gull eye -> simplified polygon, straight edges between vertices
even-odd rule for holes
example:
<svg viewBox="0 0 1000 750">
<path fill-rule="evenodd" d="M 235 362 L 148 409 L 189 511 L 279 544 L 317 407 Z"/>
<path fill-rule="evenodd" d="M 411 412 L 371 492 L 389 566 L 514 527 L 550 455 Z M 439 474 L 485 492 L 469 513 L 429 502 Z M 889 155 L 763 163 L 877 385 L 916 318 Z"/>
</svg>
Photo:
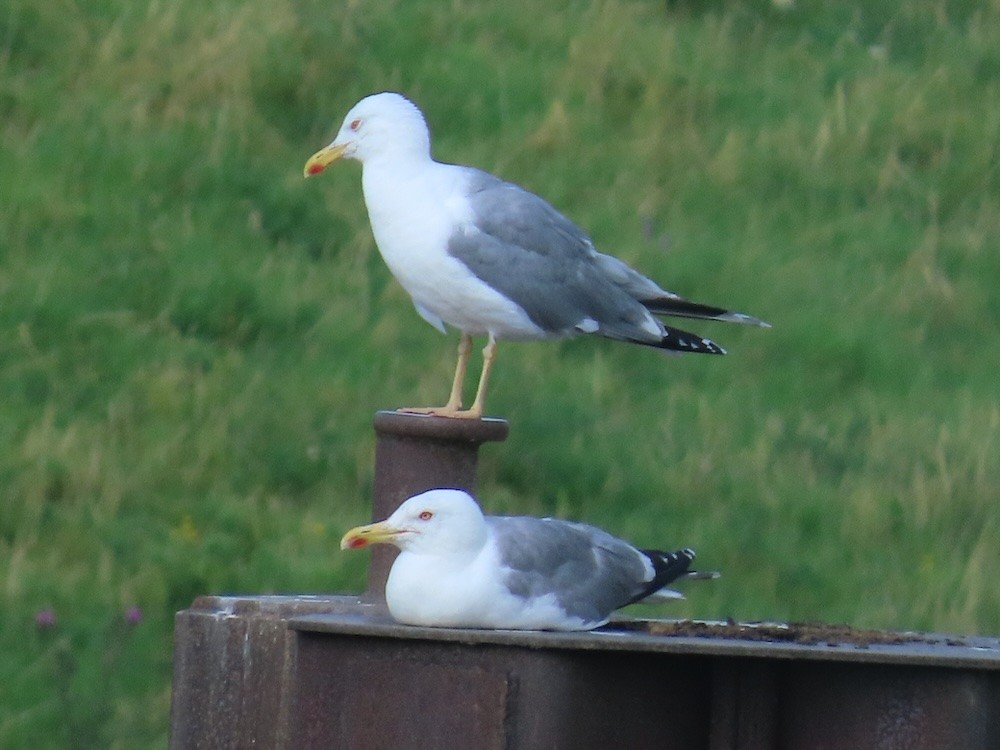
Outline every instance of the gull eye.
<svg viewBox="0 0 1000 750">
<path fill-rule="evenodd" d="M 428 521 L 433 517 L 433 513 L 428 510 L 423 510 L 418 516 L 419 519 L 423 521 Z"/>
<path fill-rule="evenodd" d="M 349 126 L 350 130 L 354 131 L 358 130 L 362 122 L 360 118 L 356 118 L 350 122 Z"/>
</svg>

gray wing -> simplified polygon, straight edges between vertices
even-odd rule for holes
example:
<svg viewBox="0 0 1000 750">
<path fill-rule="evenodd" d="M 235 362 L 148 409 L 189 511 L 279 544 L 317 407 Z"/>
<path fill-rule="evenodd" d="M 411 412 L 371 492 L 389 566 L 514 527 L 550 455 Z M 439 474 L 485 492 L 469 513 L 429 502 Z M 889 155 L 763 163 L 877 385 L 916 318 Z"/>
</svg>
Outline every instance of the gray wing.
<svg viewBox="0 0 1000 750">
<path fill-rule="evenodd" d="M 587 622 L 602 622 L 616 609 L 633 601 L 647 590 L 651 578 L 650 570 L 643 554 L 627 543 L 595 527 L 553 519 L 540 519 L 528 517 L 487 517 L 488 522 L 499 548 L 502 562 L 506 569 L 505 583 L 513 594 L 527 599 L 553 594 L 568 615 L 579 617 Z"/>
<path fill-rule="evenodd" d="M 479 278 L 517 303 L 539 327 L 554 334 L 568 333 L 580 326 L 593 331 L 592 321 L 603 335 L 646 343 L 658 342 L 660 338 L 649 330 L 651 319 L 645 308 L 635 297 L 651 297 L 667 293 L 617 259 L 597 253 L 589 237 L 578 227 L 538 196 L 483 172 L 469 168 L 470 192 L 468 198 L 474 214 L 473 221 L 457 228 L 449 241 L 448 252 L 461 261 Z"/>
</svg>

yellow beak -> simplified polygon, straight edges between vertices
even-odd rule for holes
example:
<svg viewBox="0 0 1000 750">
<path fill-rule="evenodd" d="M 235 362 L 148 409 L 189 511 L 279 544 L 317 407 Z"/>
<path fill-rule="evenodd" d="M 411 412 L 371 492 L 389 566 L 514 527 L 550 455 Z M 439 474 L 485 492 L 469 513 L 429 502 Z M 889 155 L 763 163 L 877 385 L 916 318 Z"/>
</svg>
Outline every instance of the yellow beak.
<svg viewBox="0 0 1000 750">
<path fill-rule="evenodd" d="M 383 543 L 394 543 L 397 536 L 405 531 L 389 526 L 384 520 L 382 522 L 356 527 L 350 530 L 343 536 L 340 546 L 341 550 L 364 548 L 372 544 Z"/>
<path fill-rule="evenodd" d="M 343 154 L 346 149 L 346 145 L 330 145 L 317 152 L 307 160 L 304 169 L 304 177 L 309 177 L 320 173 L 333 162 L 342 157 Z"/>
</svg>

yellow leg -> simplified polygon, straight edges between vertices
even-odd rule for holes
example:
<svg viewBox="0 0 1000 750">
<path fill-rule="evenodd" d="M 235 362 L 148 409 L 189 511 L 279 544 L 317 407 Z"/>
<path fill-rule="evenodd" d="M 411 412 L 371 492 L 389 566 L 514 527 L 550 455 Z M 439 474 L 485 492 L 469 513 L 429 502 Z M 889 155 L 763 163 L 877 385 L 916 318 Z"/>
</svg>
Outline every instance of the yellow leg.
<svg viewBox="0 0 1000 750">
<path fill-rule="evenodd" d="M 450 395 L 447 403 L 444 408 L 453 411 L 457 411 L 461 409 L 462 401 L 462 391 L 466 375 L 468 362 L 472 347 L 472 339 L 471 335 L 464 333 L 461 336 L 458 349 L 458 356 L 456 368 Z"/>
<path fill-rule="evenodd" d="M 425 414 L 454 418 L 480 418 L 482 413 L 481 398 L 477 392 L 477 402 L 479 406 L 479 413 L 474 413 L 474 409 L 466 410 L 461 410 L 462 390 L 467 371 L 468 362 L 472 347 L 472 336 L 463 332 L 458 349 L 458 359 L 450 395 L 447 404 L 441 407 L 406 407 L 396 410 L 401 412 Z M 483 388 L 482 377 L 479 389 Z"/>
<path fill-rule="evenodd" d="M 497 342 L 491 333 L 483 352 L 483 366 L 474 402 L 467 412 L 466 412 L 470 418 L 481 418 L 483 412 L 485 396 L 486 392 L 491 368 L 496 357 Z"/>
</svg>

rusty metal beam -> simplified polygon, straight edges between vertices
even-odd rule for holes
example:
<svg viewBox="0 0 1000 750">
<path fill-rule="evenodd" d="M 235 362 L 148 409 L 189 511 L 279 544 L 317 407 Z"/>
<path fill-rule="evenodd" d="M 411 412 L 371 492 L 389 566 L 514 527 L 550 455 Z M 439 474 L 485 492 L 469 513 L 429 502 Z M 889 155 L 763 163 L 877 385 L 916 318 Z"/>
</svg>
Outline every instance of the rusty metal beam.
<svg viewBox="0 0 1000 750">
<path fill-rule="evenodd" d="M 705 636 L 687 638 L 647 634 L 632 627 L 583 633 L 555 633 L 421 628 L 398 625 L 379 615 L 344 613 L 336 615 L 305 615 L 288 623 L 302 634 L 293 713 L 302 716 L 309 732 L 292 735 L 297 748 L 322 747 L 323 738 L 348 747 L 661 748 L 709 748 L 715 750 L 778 748 L 872 750 L 1000 747 L 1000 638 L 928 636 L 870 647 L 847 643 L 774 643 Z M 466 728 L 438 736 L 437 716 Z M 484 737 L 483 745 L 468 745 L 468 736 Z M 374 707 L 368 689 L 381 696 Z M 421 701 L 431 695 L 433 708 Z M 358 726 L 357 716 L 370 717 Z"/>
<path fill-rule="evenodd" d="M 338 747 L 363 748 L 608 748 L 708 748 L 712 750 L 754 750 L 761 748 L 872 750 L 1000 747 L 1000 638 L 935 636 L 868 647 L 844 643 L 801 644 L 749 641 L 728 637 L 678 637 L 649 634 L 627 622 L 587 634 L 422 628 L 398 625 L 357 597 L 203 597 L 177 617 L 174 690 L 170 745 L 171 749 L 265 747 L 280 750 Z"/>
</svg>

